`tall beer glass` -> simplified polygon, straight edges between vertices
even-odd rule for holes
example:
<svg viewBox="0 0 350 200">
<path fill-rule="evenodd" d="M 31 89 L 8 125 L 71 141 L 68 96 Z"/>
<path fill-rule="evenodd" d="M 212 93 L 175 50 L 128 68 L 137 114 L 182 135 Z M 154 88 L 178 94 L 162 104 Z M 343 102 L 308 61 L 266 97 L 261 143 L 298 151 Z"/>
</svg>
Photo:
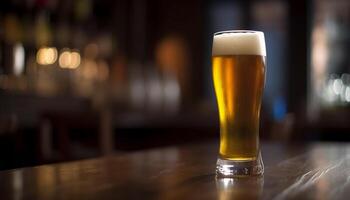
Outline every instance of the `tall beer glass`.
<svg viewBox="0 0 350 200">
<path fill-rule="evenodd" d="M 218 32 L 214 34 L 212 51 L 212 68 L 213 78 L 220 118 L 220 147 L 216 170 L 218 176 L 225 177 L 247 176 L 252 175 L 259 175 L 263 174 L 263 165 L 259 145 L 259 121 L 261 101 L 265 79 L 265 64 L 266 50 L 263 32 L 243 30 L 228 31 Z"/>
</svg>

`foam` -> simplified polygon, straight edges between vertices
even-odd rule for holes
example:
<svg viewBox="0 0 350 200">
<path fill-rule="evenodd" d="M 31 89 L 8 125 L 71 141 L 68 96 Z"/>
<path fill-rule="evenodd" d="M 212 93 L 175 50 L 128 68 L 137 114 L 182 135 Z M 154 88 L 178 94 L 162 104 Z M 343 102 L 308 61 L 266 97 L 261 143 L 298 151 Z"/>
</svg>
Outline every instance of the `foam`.
<svg viewBox="0 0 350 200">
<path fill-rule="evenodd" d="M 247 31 L 244 30 L 240 31 L 229 31 L 219 32 L 214 35 L 212 51 L 212 56 L 227 55 L 259 55 L 266 56 L 266 49 L 265 44 L 264 33 L 259 31 Z"/>
</svg>

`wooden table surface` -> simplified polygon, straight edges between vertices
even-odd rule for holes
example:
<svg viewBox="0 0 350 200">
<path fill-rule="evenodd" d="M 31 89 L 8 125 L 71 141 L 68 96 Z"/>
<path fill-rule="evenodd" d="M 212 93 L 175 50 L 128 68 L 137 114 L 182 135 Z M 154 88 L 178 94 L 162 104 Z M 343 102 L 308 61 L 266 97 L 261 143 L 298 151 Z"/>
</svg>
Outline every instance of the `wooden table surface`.
<svg viewBox="0 0 350 200">
<path fill-rule="evenodd" d="M 215 141 L 199 144 L 151 150 L 87 160 L 4 171 L 0 172 L 0 199 L 97 199 L 101 200 L 108 199 L 244 199 L 350 199 L 350 144 L 344 143 L 317 143 L 306 145 L 267 143 L 262 144 L 265 173 L 263 177 L 257 177 L 234 179 L 216 179 L 214 172 L 218 146 Z"/>
</svg>

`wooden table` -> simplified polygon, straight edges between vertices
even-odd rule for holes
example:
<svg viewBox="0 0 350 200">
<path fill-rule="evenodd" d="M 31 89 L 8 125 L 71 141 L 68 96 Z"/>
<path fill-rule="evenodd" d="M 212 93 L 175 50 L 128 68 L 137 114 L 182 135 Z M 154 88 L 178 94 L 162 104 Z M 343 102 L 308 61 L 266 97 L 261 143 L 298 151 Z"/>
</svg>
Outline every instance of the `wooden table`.
<svg viewBox="0 0 350 200">
<path fill-rule="evenodd" d="M 257 177 L 234 179 L 216 179 L 214 173 L 217 150 L 216 142 L 209 142 L 200 144 L 152 150 L 120 155 L 116 155 L 95 159 L 66 163 L 55 164 L 0 172 L 0 199 L 97 199 L 101 200 L 108 199 L 244 199 L 350 199 L 350 144 L 342 143 L 318 143 L 307 145 L 294 145 L 271 143 L 263 143 L 262 147 L 265 166 L 265 173 L 263 177 Z"/>
</svg>

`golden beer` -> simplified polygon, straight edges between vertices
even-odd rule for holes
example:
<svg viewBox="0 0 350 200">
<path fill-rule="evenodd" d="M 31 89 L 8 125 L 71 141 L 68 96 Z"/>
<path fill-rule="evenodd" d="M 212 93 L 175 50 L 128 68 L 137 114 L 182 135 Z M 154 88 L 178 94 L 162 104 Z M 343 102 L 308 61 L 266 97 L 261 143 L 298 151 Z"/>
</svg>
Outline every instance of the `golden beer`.
<svg viewBox="0 0 350 200">
<path fill-rule="evenodd" d="M 261 161 L 259 143 L 259 121 L 261 102 L 265 79 L 265 58 L 266 54 L 264 36 L 262 32 L 252 31 L 227 31 L 214 34 L 212 58 L 212 68 L 213 78 L 219 112 L 220 124 L 220 147 L 217 168 L 218 174 L 237 175 L 251 175 L 262 174 L 263 170 L 263 166 Z"/>
<path fill-rule="evenodd" d="M 213 56 L 212 60 L 213 66 L 213 76 L 219 111 L 220 121 L 220 157 L 224 159 L 235 160 L 255 160 L 259 150 L 259 119 L 261 100 L 263 90 L 265 74 L 265 57 L 257 55 L 234 55 L 230 56 Z"/>
</svg>

